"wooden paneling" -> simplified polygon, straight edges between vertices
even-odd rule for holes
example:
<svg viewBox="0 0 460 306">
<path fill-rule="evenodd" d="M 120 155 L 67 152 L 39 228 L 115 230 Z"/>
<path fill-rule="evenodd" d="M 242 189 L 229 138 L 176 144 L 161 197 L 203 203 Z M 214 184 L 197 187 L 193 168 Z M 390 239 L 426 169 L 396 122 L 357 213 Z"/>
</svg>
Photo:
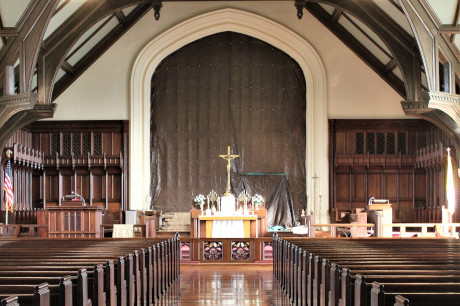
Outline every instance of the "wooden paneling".
<svg viewBox="0 0 460 306">
<path fill-rule="evenodd" d="M 365 192 L 365 173 L 353 173 L 352 179 L 353 181 L 353 201 L 356 202 L 366 203 Z"/>
<path fill-rule="evenodd" d="M 393 209 L 394 220 L 404 222 L 427 222 L 434 219 L 440 210 L 442 205 L 446 205 L 445 188 L 446 165 L 447 155 L 446 149 L 449 145 L 453 149 L 452 142 L 445 133 L 432 124 L 422 120 L 330 120 L 332 161 L 330 162 L 331 168 L 331 199 L 335 199 L 330 204 L 330 208 L 349 209 L 364 207 L 370 197 L 389 199 Z M 356 151 L 358 132 L 362 138 L 360 151 Z M 420 220 L 418 216 L 427 216 L 427 219 Z M 395 142 L 388 141 L 394 136 Z M 454 170 L 458 163 L 454 161 Z M 459 184 L 456 178 L 457 190 Z M 380 141 L 378 135 L 383 136 Z M 390 155 L 386 152 L 395 152 Z"/>
<path fill-rule="evenodd" d="M 368 188 L 368 196 L 371 197 L 380 198 L 382 197 L 381 182 L 381 173 L 368 173 L 367 177 L 368 179 L 367 190 Z"/>
<path fill-rule="evenodd" d="M 94 173 L 92 177 L 93 181 L 93 199 L 96 201 L 100 201 L 104 198 L 103 195 L 104 193 L 105 195 L 105 180 L 103 184 L 103 176 L 101 175 L 96 175 Z"/>
<path fill-rule="evenodd" d="M 67 195 L 74 191 L 81 195 L 89 206 L 100 206 L 108 209 L 109 201 L 117 204 L 111 205 L 112 211 L 122 211 L 128 207 L 126 193 L 127 179 L 122 180 L 122 175 L 127 173 L 128 130 L 129 126 L 127 122 L 119 121 L 45 121 L 32 123 L 27 128 L 31 134 L 32 147 L 41 150 L 45 153 L 43 173 L 35 173 L 33 180 L 33 202 L 36 207 L 42 207 L 47 205 L 54 206 L 59 205 L 59 197 Z"/>
<path fill-rule="evenodd" d="M 344 174 L 342 173 L 338 174 L 336 174 L 336 183 L 337 181 L 336 187 L 337 185 L 336 194 L 336 200 L 339 202 L 349 202 L 350 200 L 350 175 L 347 173 Z"/>
<path fill-rule="evenodd" d="M 384 186 L 383 190 L 384 190 L 383 198 L 390 199 L 397 199 L 398 190 L 397 189 L 397 183 L 398 185 L 397 178 L 397 173 L 384 173 Z"/>
<path fill-rule="evenodd" d="M 399 176 L 399 196 L 400 200 L 405 200 L 410 201 L 412 200 L 413 188 L 413 174 L 411 173 L 400 173 Z"/>
<path fill-rule="evenodd" d="M 38 143 L 34 143 L 34 147 L 37 147 L 47 155 L 51 155 L 51 147 L 50 134 L 48 133 L 42 133 L 38 134 L 33 134 L 38 136 L 40 142 Z M 35 136 L 34 138 L 34 142 L 36 140 Z"/>
</svg>

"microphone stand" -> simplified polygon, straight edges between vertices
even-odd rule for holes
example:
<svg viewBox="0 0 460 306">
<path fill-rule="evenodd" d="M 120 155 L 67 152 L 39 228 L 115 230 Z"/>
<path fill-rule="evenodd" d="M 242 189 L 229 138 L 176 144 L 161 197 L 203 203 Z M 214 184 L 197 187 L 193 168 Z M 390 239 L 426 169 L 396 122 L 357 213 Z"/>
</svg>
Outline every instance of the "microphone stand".
<svg viewBox="0 0 460 306">
<path fill-rule="evenodd" d="M 76 196 L 83 202 L 83 206 L 85 206 L 85 202 L 86 203 L 84 198 L 80 195 L 74 191 L 72 191 L 71 194 Z"/>
</svg>

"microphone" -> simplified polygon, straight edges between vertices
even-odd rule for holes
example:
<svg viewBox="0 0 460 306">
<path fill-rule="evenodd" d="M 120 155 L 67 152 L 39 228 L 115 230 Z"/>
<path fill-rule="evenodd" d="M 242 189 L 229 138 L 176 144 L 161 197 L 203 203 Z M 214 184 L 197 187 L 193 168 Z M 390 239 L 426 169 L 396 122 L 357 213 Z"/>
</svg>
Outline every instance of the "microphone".
<svg viewBox="0 0 460 306">
<path fill-rule="evenodd" d="M 79 194 L 74 191 L 72 191 L 71 194 L 76 196 L 83 202 L 83 206 L 85 206 L 85 199 Z"/>
</svg>

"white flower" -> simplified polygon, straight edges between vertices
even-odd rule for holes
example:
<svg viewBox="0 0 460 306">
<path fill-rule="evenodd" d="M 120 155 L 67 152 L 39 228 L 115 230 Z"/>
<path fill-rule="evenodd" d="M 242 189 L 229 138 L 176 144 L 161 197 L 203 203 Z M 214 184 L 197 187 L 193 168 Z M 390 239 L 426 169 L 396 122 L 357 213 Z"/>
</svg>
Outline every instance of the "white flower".
<svg viewBox="0 0 460 306">
<path fill-rule="evenodd" d="M 260 204 L 264 202 L 264 200 L 262 196 L 258 194 L 255 194 L 252 198 L 252 202 L 258 204 Z"/>
<path fill-rule="evenodd" d="M 205 196 L 201 194 L 200 194 L 194 198 L 194 202 L 198 204 L 199 205 L 204 205 L 205 201 Z"/>
</svg>

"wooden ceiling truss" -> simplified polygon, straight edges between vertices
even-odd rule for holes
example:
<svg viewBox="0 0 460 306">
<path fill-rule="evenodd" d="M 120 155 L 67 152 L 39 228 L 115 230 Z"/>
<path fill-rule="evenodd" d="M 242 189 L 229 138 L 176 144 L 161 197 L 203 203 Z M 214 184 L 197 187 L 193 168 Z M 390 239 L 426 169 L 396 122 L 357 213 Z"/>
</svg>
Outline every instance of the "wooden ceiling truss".
<svg viewBox="0 0 460 306">
<path fill-rule="evenodd" d="M 37 100 L 37 94 L 31 91 L 32 84 L 32 80 L 38 58 L 39 48 L 44 36 L 45 31 L 59 0 L 32 0 L 14 29 L 2 29 L 2 38 L 6 42 L 0 52 L 0 67 L 2 67 L 1 76 L 3 78 L 4 90 L 3 95 L 0 99 L 0 148 L 3 148 L 4 144 L 15 130 L 35 120 L 42 118 L 51 118 L 54 114 L 54 105 L 49 105 L 45 107 L 38 105 Z M 11 69 L 17 61 L 19 57 L 19 85 L 17 91 L 6 84 L 15 84 L 14 80 L 14 74 Z"/>
<path fill-rule="evenodd" d="M 67 88 L 98 58 L 133 25 L 152 8 L 155 19 L 159 19 L 163 2 L 176 0 L 110 0 L 86 1 L 60 26 L 43 42 L 45 31 L 52 16 L 64 8 L 72 0 L 66 0 L 59 5 L 59 0 L 32 0 L 15 28 L 5 28 L 0 18 L 0 35 L 3 45 L 0 51 L 0 56 L 3 96 L 0 100 L 0 145 L 11 129 L 16 129 L 37 119 L 52 117 L 54 113 L 53 100 Z M 431 94 L 436 76 L 436 68 L 427 64 L 427 53 L 434 53 L 425 45 L 411 36 L 379 6 L 371 0 L 354 1 L 344 0 L 291 0 L 298 19 L 303 18 L 303 9 L 306 9 L 352 50 L 407 101 L 402 104 L 407 114 L 422 114 L 432 122 L 446 119 L 439 111 L 448 113 L 440 108 L 432 115 L 425 115 L 433 110 L 428 104 L 428 99 L 421 84 L 421 73 L 424 69 L 428 80 L 428 89 Z M 104 18 L 108 18 L 106 22 L 116 19 L 118 24 L 75 63 L 71 64 L 70 58 L 81 49 L 80 45 L 69 52 L 84 34 Z M 458 5 L 454 23 L 450 25 L 429 25 L 430 33 L 421 33 L 419 28 L 431 17 L 428 13 L 422 16 L 422 21 L 415 20 L 414 32 L 424 40 L 431 34 L 447 37 L 451 44 L 456 34 L 460 33 L 458 25 L 460 5 Z M 385 64 L 339 22 L 339 18 L 345 18 L 390 59 Z M 388 0 L 412 22 L 415 14 L 408 9 L 409 4 L 425 0 Z M 357 18 L 377 35 L 384 43 L 390 52 L 383 48 L 352 20 L 350 16 Z M 3 68 L 15 65 L 19 57 L 19 64 L 16 83 L 18 88 L 8 94 L 5 90 L 11 91 L 12 70 Z M 458 72 L 458 55 L 450 48 L 445 56 L 450 59 L 452 55 L 457 57 L 453 69 Z M 335 10 L 330 14 L 320 4 L 333 6 Z M 454 124 L 439 123 L 449 128 L 460 122 L 451 117 Z M 122 9 L 137 6 L 126 16 Z M 37 74 L 37 88 L 32 88 L 34 74 Z M 402 74 L 403 81 L 394 72 L 398 66 Z M 104 26 L 100 26 L 82 45 L 93 37 Z M 460 137 L 451 129 L 450 134 L 460 142 Z M 61 68 L 66 73 L 58 80 L 56 79 Z M 4 106 L 10 101 L 9 107 Z M 414 111 L 416 105 L 418 110 Z"/>
<path fill-rule="evenodd" d="M 413 115 L 423 118 L 432 122 L 444 130 L 454 141 L 457 154 L 457 161 L 460 157 L 460 118 L 459 113 L 460 97 L 455 91 L 455 82 L 460 71 L 459 57 L 458 50 L 453 44 L 453 37 L 457 31 L 459 3 L 457 1 L 457 11 L 455 15 L 454 25 L 442 25 L 437 18 L 425 0 L 398 0 L 399 3 L 410 23 L 416 38 L 416 42 L 425 68 L 425 73 L 427 78 L 428 90 L 427 94 L 424 99 L 414 100 L 409 100 L 402 104 L 404 110 L 407 115 Z M 444 83 L 440 82 L 440 73 L 443 73 Z M 444 69 L 440 70 L 440 62 L 443 62 Z"/>
</svg>

